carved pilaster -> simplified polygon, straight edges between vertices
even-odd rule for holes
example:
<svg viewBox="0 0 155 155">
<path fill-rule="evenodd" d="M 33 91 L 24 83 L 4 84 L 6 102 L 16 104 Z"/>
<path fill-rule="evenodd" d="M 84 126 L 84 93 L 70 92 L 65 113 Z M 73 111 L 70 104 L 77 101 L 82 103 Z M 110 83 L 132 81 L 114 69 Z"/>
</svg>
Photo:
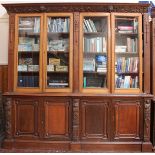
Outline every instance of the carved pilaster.
<svg viewBox="0 0 155 155">
<path fill-rule="evenodd" d="M 7 98 L 5 104 L 4 102 L 5 116 L 5 126 L 6 136 L 9 140 L 12 136 L 11 129 L 11 120 L 12 116 L 11 118 L 12 112 L 11 113 L 12 109 L 12 106 L 11 101 L 12 103 L 11 98 Z"/>
<path fill-rule="evenodd" d="M 73 99 L 73 139 L 74 141 L 78 141 L 79 139 L 79 104 L 80 100 L 78 99 Z"/>
<path fill-rule="evenodd" d="M 144 63 L 145 61 L 144 70 L 144 81 L 148 81 L 146 82 L 144 82 L 144 92 L 148 94 L 150 93 L 150 28 L 149 17 L 147 13 L 144 13 L 143 18 L 144 18 L 143 22 L 144 34 L 144 46 L 143 44 L 144 50 L 143 48 L 144 52 Z"/>
<path fill-rule="evenodd" d="M 79 12 L 75 12 L 74 15 L 74 26 L 73 24 L 74 28 L 74 37 L 73 35 L 74 39 L 74 45 L 73 43 L 74 47 L 74 54 L 73 61 L 74 59 L 73 63 L 74 67 L 73 74 L 76 75 L 79 71 L 79 58 L 78 60 L 79 56 L 79 31 L 80 27 L 79 23 L 80 19 L 79 19 L 80 17 Z M 78 76 L 74 76 L 74 81 L 73 88 L 74 92 L 79 92 L 79 78 Z"/>
<path fill-rule="evenodd" d="M 8 49 L 9 47 L 8 52 L 8 91 L 11 92 L 13 91 L 14 75 L 14 68 L 13 70 L 14 66 L 14 53 L 15 37 L 15 14 L 10 14 L 9 19 L 9 45 Z"/>
<path fill-rule="evenodd" d="M 151 101 L 149 100 L 145 100 L 144 103 L 144 140 L 145 142 L 149 142 L 150 140 L 150 115 L 151 105 Z"/>
</svg>

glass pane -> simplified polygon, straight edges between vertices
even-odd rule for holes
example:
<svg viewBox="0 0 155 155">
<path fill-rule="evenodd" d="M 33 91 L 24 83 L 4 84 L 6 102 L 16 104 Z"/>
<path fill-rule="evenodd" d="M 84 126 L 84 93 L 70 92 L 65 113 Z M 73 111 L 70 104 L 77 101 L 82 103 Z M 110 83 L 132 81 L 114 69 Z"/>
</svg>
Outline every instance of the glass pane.
<svg viewBox="0 0 155 155">
<path fill-rule="evenodd" d="M 48 31 L 47 38 L 47 87 L 50 88 L 68 88 L 69 86 L 69 43 L 70 36 L 69 32 L 70 26 L 70 21 L 69 17 L 49 17 L 48 20 L 47 26 Z"/>
<path fill-rule="evenodd" d="M 83 88 L 107 88 L 107 58 L 107 38 L 108 36 L 107 31 L 108 33 L 107 17 L 85 17 L 83 20 Z"/>
<path fill-rule="evenodd" d="M 118 88 L 128 89 L 129 88 L 139 88 L 139 66 L 138 39 L 138 18 L 136 17 L 125 17 L 117 16 L 115 19 L 115 87 Z"/>
<path fill-rule="evenodd" d="M 20 87 L 39 87 L 39 63 L 40 45 L 40 17 L 21 17 L 19 18 L 18 29 L 18 69 L 17 67 L 18 75 L 18 81 L 17 86 Z"/>
</svg>

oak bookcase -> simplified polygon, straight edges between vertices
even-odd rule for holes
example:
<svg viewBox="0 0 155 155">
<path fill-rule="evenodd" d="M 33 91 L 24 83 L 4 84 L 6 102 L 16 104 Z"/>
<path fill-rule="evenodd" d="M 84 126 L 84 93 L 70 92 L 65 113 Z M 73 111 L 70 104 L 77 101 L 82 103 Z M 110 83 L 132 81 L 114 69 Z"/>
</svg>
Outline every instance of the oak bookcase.
<svg viewBox="0 0 155 155">
<path fill-rule="evenodd" d="M 72 152 L 145 152 L 152 151 L 152 145 L 150 141 L 150 124 L 151 98 L 153 97 L 150 93 L 150 35 L 149 20 L 147 12 L 148 5 L 144 4 L 102 3 L 44 3 L 40 4 L 3 4 L 9 15 L 10 22 L 9 36 L 8 92 L 4 94 L 8 100 L 5 104 L 6 124 L 6 138 L 3 144 L 3 148 L 45 149 L 53 151 Z"/>
</svg>

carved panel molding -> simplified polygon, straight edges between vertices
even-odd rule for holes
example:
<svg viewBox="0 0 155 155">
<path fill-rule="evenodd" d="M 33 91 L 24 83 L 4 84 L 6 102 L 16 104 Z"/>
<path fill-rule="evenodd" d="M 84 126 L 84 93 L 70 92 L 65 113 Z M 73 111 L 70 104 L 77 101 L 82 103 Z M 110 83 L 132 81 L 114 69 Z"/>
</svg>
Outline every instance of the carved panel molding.
<svg viewBox="0 0 155 155">
<path fill-rule="evenodd" d="M 30 13 L 49 12 L 137 12 L 142 13 L 147 12 L 148 4 L 125 4 L 103 3 L 58 3 L 60 4 L 52 3 L 48 3 L 50 4 L 45 3 L 43 4 L 3 4 L 3 5 L 6 9 L 8 13 Z"/>
<path fill-rule="evenodd" d="M 115 101 L 114 105 L 115 121 L 115 131 L 114 138 L 115 140 L 124 139 L 132 139 L 137 140 L 141 139 L 140 124 L 141 111 L 142 107 L 140 101 Z M 132 126 L 131 124 L 132 122 Z"/>
<path fill-rule="evenodd" d="M 109 139 L 108 123 L 109 117 L 109 103 L 108 101 L 90 100 L 82 100 L 81 103 L 81 139 L 85 140 L 88 139 L 93 139 L 91 140 L 98 139 L 103 140 L 105 141 Z"/>
</svg>

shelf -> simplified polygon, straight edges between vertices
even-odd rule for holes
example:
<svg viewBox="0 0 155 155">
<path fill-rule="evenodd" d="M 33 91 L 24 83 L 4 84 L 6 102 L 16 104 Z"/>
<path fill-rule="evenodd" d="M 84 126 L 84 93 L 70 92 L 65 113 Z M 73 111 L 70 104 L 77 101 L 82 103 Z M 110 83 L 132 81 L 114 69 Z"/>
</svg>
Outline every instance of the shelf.
<svg viewBox="0 0 155 155">
<path fill-rule="evenodd" d="M 18 53 L 22 53 L 26 54 L 30 53 L 34 53 L 37 54 L 35 53 L 39 54 L 41 52 L 39 51 L 18 51 Z"/>
<path fill-rule="evenodd" d="M 70 73 L 67 71 L 47 71 L 47 73 Z"/>
<path fill-rule="evenodd" d="M 88 54 L 97 55 L 107 55 L 107 52 L 83 52 L 86 56 L 87 54 L 90 55 Z"/>
<path fill-rule="evenodd" d="M 136 36 L 138 37 L 138 33 L 123 33 L 116 32 L 114 33 L 118 36 L 121 35 L 119 36 L 123 35 L 127 35 Z"/>
<path fill-rule="evenodd" d="M 133 57 L 138 56 L 139 56 L 139 53 L 135 52 L 115 52 L 116 55 L 126 55 L 135 56 Z"/>
<path fill-rule="evenodd" d="M 138 72 L 125 72 L 119 73 L 115 72 L 115 74 L 120 75 L 136 75 L 140 73 Z"/>
<path fill-rule="evenodd" d="M 134 21 L 136 17 L 131 18 L 129 17 L 124 17 L 126 18 L 122 17 L 116 17 L 115 20 L 130 20 Z"/>
<path fill-rule="evenodd" d="M 39 71 L 18 71 L 18 73 L 39 73 Z"/>
<path fill-rule="evenodd" d="M 27 36 L 30 37 L 40 37 L 40 33 L 31 32 L 30 30 L 19 30 L 19 36 L 21 37 L 22 36 L 23 38 L 23 34 L 25 38 Z"/>
<path fill-rule="evenodd" d="M 102 74 L 106 75 L 107 73 L 108 72 L 103 72 L 91 71 L 85 71 L 82 73 L 87 74 Z"/>
<path fill-rule="evenodd" d="M 47 53 L 51 54 L 56 53 L 69 54 L 68 50 L 67 52 L 65 51 L 47 51 Z"/>
<path fill-rule="evenodd" d="M 63 37 L 67 38 L 65 37 L 69 38 L 69 32 L 48 32 L 47 34 L 48 38 L 51 37 L 49 38 L 53 38 L 57 37 L 57 40 L 59 36 L 60 38 L 60 36 Z"/>
<path fill-rule="evenodd" d="M 84 32 L 83 35 L 95 36 L 99 36 L 106 37 L 104 32 Z"/>
</svg>

